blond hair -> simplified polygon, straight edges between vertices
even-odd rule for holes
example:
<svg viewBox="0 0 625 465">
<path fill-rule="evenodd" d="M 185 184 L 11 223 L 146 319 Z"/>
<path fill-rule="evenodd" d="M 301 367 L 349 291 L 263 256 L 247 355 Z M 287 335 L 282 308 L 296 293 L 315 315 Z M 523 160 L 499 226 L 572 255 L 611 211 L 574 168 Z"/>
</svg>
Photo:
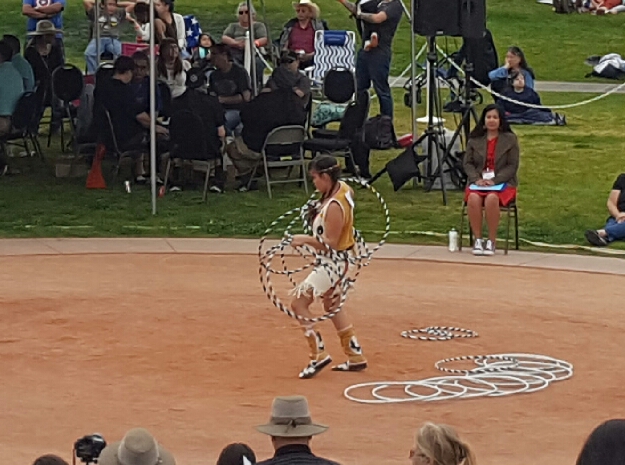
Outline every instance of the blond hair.
<svg viewBox="0 0 625 465">
<path fill-rule="evenodd" d="M 423 425 L 419 431 L 416 438 L 416 443 L 421 452 L 430 459 L 431 465 L 476 465 L 476 460 L 473 452 L 468 444 L 462 441 L 454 429 L 446 425 L 429 423 Z"/>
</svg>

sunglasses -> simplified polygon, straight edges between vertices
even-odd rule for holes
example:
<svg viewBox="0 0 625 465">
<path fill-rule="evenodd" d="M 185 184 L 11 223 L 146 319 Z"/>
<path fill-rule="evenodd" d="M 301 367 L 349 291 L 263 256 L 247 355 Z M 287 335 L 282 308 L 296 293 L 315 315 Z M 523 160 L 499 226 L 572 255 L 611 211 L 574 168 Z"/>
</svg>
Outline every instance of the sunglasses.
<svg viewBox="0 0 625 465">
<path fill-rule="evenodd" d="M 239 11 L 238 14 L 241 15 L 248 14 L 248 13 L 247 9 L 246 11 Z"/>
</svg>

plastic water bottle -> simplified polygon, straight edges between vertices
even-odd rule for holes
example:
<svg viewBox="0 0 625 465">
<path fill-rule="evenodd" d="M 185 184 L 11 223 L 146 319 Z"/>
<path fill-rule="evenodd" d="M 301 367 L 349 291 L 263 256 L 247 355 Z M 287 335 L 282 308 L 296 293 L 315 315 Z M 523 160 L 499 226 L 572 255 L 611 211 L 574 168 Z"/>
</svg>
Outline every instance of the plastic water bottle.
<svg viewBox="0 0 625 465">
<path fill-rule="evenodd" d="M 449 241 L 448 248 L 450 252 L 454 252 L 458 251 L 458 232 L 453 228 L 448 232 L 448 237 Z"/>
</svg>

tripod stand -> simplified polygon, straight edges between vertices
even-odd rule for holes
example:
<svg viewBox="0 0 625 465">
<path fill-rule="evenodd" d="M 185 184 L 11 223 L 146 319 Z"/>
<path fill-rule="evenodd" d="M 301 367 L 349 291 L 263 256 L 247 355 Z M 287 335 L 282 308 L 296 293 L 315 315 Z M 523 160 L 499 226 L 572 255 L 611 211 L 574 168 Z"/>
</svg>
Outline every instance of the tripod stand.
<svg viewBox="0 0 625 465">
<path fill-rule="evenodd" d="M 477 125 L 478 120 L 478 116 L 472 101 L 471 86 L 471 80 L 474 67 L 472 63 L 465 63 L 464 68 L 465 76 L 463 94 L 461 101 L 461 111 L 462 117 L 450 140 L 446 142 L 445 152 L 442 158 L 443 162 L 439 164 L 433 178 L 441 177 L 441 184 L 444 190 L 444 181 L 441 176 L 446 172 L 443 168 L 445 163 L 449 167 L 447 171 L 450 175 L 453 183 L 461 188 L 466 184 L 466 176 L 462 168 L 462 160 L 454 154 L 451 153 L 456 141 L 459 137 L 463 136 L 465 145 L 469 138 L 471 130 L 471 116 Z M 446 205 L 446 196 L 444 191 L 444 202 Z"/>
</svg>

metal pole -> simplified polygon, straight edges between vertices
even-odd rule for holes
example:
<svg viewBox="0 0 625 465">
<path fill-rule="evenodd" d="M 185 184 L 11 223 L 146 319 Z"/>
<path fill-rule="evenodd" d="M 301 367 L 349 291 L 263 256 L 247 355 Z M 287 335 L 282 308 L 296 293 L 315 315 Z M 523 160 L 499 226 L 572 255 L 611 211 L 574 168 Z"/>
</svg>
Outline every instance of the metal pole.
<svg viewBox="0 0 625 465">
<path fill-rule="evenodd" d="M 99 21 L 100 13 L 100 0 L 95 0 L 94 7 L 94 28 L 96 51 L 96 70 L 100 67 L 100 25 Z"/>
<path fill-rule="evenodd" d="M 149 11 L 150 31 L 149 45 L 150 51 L 150 84 L 149 88 L 150 110 L 150 168 L 151 186 L 152 208 L 152 214 L 156 215 L 157 211 L 156 198 L 157 200 L 156 183 L 156 165 L 157 161 L 156 152 L 156 120 L 157 116 L 156 105 L 156 74 L 155 37 L 155 17 L 153 5 L 150 3 Z"/>
<path fill-rule="evenodd" d="M 417 58 L 415 54 L 416 49 L 415 44 L 416 37 L 414 25 L 415 25 L 414 2 L 411 2 L 411 6 L 413 10 L 410 16 L 411 32 L 410 30 L 411 38 L 411 89 L 411 122 L 412 138 L 413 142 L 417 140 L 417 92 L 415 83 L 416 75 L 416 62 Z"/>
<path fill-rule="evenodd" d="M 249 32 L 248 36 L 249 40 L 251 60 L 250 65 L 251 73 L 250 80 L 251 78 L 252 92 L 253 96 L 257 95 L 256 66 L 256 50 L 254 32 L 254 21 L 252 11 L 252 4 L 251 0 L 247 0 L 247 4 L 249 23 Z"/>
</svg>

